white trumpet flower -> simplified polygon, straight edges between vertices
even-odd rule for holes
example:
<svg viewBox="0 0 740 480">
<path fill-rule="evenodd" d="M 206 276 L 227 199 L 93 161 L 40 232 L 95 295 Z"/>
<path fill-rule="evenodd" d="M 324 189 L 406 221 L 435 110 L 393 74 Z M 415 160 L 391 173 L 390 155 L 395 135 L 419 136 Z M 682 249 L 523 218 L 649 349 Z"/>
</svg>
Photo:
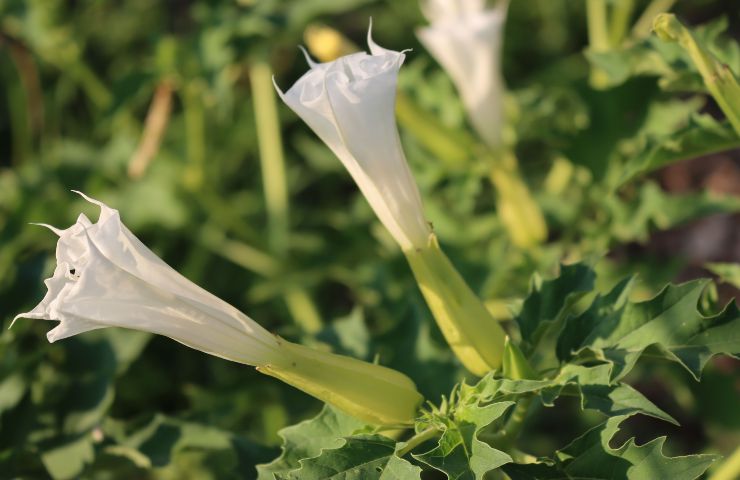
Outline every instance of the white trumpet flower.
<svg viewBox="0 0 740 480">
<path fill-rule="evenodd" d="M 134 236 L 121 221 L 118 212 L 102 203 L 81 194 L 84 198 L 100 207 L 100 219 L 94 224 L 82 213 L 75 224 L 63 231 L 46 225 L 60 237 L 56 249 L 57 266 L 52 277 L 45 281 L 48 290 L 43 300 L 31 311 L 16 316 L 60 321 L 58 325 L 47 333 L 48 340 L 52 342 L 85 332 L 106 327 L 125 327 L 167 336 L 192 348 L 230 360 L 251 365 L 273 362 L 278 355 L 277 338 L 238 310 L 188 280 L 166 264 Z"/>
<path fill-rule="evenodd" d="M 463 364 L 472 372 L 481 376 L 500 365 L 505 335 L 502 329 L 471 290 L 439 247 L 436 237 L 423 217 L 420 196 L 401 147 L 395 120 L 395 98 L 397 74 L 404 59 L 404 53 L 383 49 L 374 43 L 369 30 L 368 41 L 371 54 L 357 53 L 344 56 L 332 62 L 317 64 L 308 59 L 311 69 L 281 97 L 300 116 L 335 153 L 349 171 L 372 207 L 404 251 L 422 292 L 443 334 Z"/>
<path fill-rule="evenodd" d="M 257 367 L 260 372 L 276 377 L 369 423 L 395 425 L 410 423 L 422 398 L 409 378 L 391 369 L 288 342 L 272 334 L 237 309 L 194 284 L 166 264 L 133 235 L 121 221 L 117 211 L 80 193 L 84 198 L 100 207 L 100 217 L 94 224 L 82 213 L 74 225 L 63 230 L 45 225 L 59 236 L 56 252 L 57 266 L 52 277 L 44 281 L 49 289 L 42 301 L 32 311 L 16 316 L 14 321 L 21 317 L 60 321 L 58 325 L 47 333 L 47 338 L 51 342 L 92 330 L 108 327 L 120 327 L 145 331 L 169 337 L 187 346 L 222 358 Z"/>
<path fill-rule="evenodd" d="M 316 63 L 307 58 L 310 68 L 285 94 L 276 87 L 285 103 L 299 115 L 330 148 L 346 167 L 372 208 L 403 250 L 421 248 L 427 244 L 431 230 L 424 217 L 421 199 L 401 146 L 395 119 L 395 99 L 398 72 L 405 58 L 404 53 L 385 49 L 374 43 L 369 30 L 368 35 L 369 54 L 363 52 L 348 55 L 327 63 Z"/>
<path fill-rule="evenodd" d="M 431 24 L 416 31 L 419 40 L 449 74 L 461 97 L 473 126 L 484 141 L 494 148 L 501 143 L 501 134 L 504 118 L 503 105 L 504 81 L 501 71 L 501 53 L 508 0 L 500 0 L 494 9 L 485 9 L 485 0 L 422 0 L 422 11 Z"/>
</svg>

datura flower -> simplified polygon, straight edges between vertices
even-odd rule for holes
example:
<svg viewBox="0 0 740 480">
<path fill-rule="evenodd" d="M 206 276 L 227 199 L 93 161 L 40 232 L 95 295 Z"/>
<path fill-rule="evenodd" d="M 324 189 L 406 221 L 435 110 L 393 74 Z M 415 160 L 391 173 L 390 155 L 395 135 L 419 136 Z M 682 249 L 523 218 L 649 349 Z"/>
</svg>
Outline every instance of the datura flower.
<svg viewBox="0 0 740 480">
<path fill-rule="evenodd" d="M 504 118 L 503 103 L 504 82 L 500 67 L 503 36 L 508 0 L 501 0 L 494 9 L 486 9 L 485 0 L 422 0 L 422 10 L 431 25 L 417 30 L 418 39 L 448 73 L 460 94 L 473 126 L 484 141 L 494 148 L 501 143 L 501 132 Z"/>
<path fill-rule="evenodd" d="M 45 281 L 48 290 L 42 301 L 31 311 L 16 316 L 59 321 L 58 325 L 47 333 L 47 339 L 52 342 L 92 330 L 108 327 L 121 327 L 145 331 L 169 337 L 187 346 L 222 358 L 257 367 L 258 371 L 278 378 L 369 423 L 387 425 L 411 424 L 422 398 L 410 378 L 392 369 L 288 342 L 270 333 L 237 309 L 194 284 L 166 264 L 133 235 L 121 221 L 118 212 L 102 203 L 82 195 L 100 208 L 99 220 L 94 224 L 82 213 L 74 225 L 64 230 L 47 226 L 59 236 L 56 251 L 57 266 L 52 277 Z"/>
<path fill-rule="evenodd" d="M 395 119 L 395 101 L 397 74 L 405 58 L 404 53 L 385 49 L 374 43 L 368 31 L 369 54 L 363 52 L 351 54 L 327 63 L 316 63 L 307 58 L 311 68 L 285 93 L 277 89 L 285 103 L 310 126 L 337 156 L 348 170 L 380 220 L 404 250 L 426 246 L 431 230 L 424 217 L 421 199 L 401 146 Z"/>
<path fill-rule="evenodd" d="M 500 366 L 505 335 L 501 327 L 471 290 L 440 248 L 429 224 L 423 216 L 421 199 L 402 150 L 394 114 L 397 75 L 405 54 L 385 49 L 374 43 L 369 32 L 368 39 L 370 53 L 354 53 L 330 62 L 317 64 L 309 60 L 310 69 L 281 98 L 304 120 L 341 160 L 380 219 L 398 243 L 407 258 L 422 292 L 445 338 L 462 363 L 472 372 L 481 376 Z"/>
</svg>

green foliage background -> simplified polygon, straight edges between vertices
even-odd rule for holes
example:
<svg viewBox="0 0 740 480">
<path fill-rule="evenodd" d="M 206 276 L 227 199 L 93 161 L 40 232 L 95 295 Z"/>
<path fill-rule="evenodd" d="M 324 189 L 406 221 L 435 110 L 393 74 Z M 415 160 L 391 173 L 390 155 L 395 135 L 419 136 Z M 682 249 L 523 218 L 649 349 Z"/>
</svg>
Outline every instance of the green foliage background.
<svg viewBox="0 0 740 480">
<path fill-rule="evenodd" d="M 325 22 L 363 46 L 369 16 L 373 16 L 375 41 L 391 49 L 413 48 L 401 73 L 400 90 L 447 132 L 469 135 L 462 107 L 451 82 L 415 39 L 412 29 L 424 23 L 416 1 L 325 0 L 277 1 L 102 1 L 8 0 L 0 3 L 0 256 L 0 478 L 255 478 L 257 466 L 279 455 L 280 429 L 315 415 L 322 407 L 316 400 L 245 367 L 190 350 L 168 339 L 133 331 L 99 330 L 51 345 L 44 337 L 51 324 L 23 319 L 7 330 L 13 315 L 30 309 L 44 294 L 43 280 L 53 269 L 55 236 L 27 222 L 69 226 L 80 212 L 97 213 L 69 190 L 81 190 L 119 210 L 127 227 L 178 271 L 282 336 L 391 366 L 411 376 L 427 398 L 436 404 L 464 375 L 435 326 L 404 259 L 333 154 L 284 106 L 279 109 L 286 160 L 290 232 L 285 250 L 270 244 L 249 69 L 258 62 L 269 62 L 278 84 L 286 89 L 306 68 L 297 47 L 309 22 Z M 662 188 L 654 171 L 673 162 L 739 146 L 740 142 L 704 93 L 700 78 L 680 52 L 651 38 L 616 52 L 582 54 L 587 42 L 584 5 L 577 1 L 513 0 L 505 40 L 504 71 L 509 86 L 520 166 L 552 230 L 548 243 L 532 252 L 513 247 L 496 213 L 495 196 L 483 165 L 467 153 L 457 160 L 436 157 L 425 141 L 401 126 L 404 147 L 437 234 L 462 274 L 503 319 L 520 310 L 534 275 L 556 276 L 559 263 L 588 259 L 598 273 L 593 288 L 607 293 L 625 273 L 640 273 L 630 293 L 635 300 L 649 298 L 685 269 L 686 259 L 645 248 L 655 233 L 716 213 L 740 212 L 740 198 L 700 190 L 678 193 Z M 665 453 L 729 453 L 740 439 L 740 411 L 737 407 L 739 365 L 726 357 L 709 363 L 699 384 L 677 365 L 646 359 L 626 379 L 683 426 L 679 427 L 640 416 L 628 419 L 619 435 L 637 437 L 639 443 L 670 432 Z M 579 401 L 568 397 L 532 414 L 523 440 L 536 455 L 546 455 L 600 422 L 593 412 L 579 412 Z M 679 1 L 674 11 L 702 27 L 698 33 L 735 72 L 740 72 L 740 48 L 727 39 L 738 32 L 738 10 L 723 0 Z M 141 138 L 152 97 L 161 86 L 172 89 L 172 111 L 158 151 L 141 179 L 126 173 Z M 607 69 L 610 89 L 595 91 L 587 82 L 591 64 Z M 705 260 L 720 262 L 739 260 L 721 249 Z M 378 456 L 394 447 L 376 439 Z M 727 154 L 737 168 L 738 150 Z M 711 287 L 701 297 L 714 303 Z M 733 292 L 721 288 L 722 300 Z"/>
</svg>

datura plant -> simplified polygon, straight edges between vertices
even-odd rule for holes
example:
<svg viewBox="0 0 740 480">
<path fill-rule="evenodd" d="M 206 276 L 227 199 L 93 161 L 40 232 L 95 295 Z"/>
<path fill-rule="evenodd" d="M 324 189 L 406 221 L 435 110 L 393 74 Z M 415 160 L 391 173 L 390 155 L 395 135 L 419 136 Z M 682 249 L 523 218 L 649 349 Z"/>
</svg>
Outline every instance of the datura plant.
<svg viewBox="0 0 740 480">
<path fill-rule="evenodd" d="M 352 8 L 377 8 L 383 2 L 188 2 L 170 29 L 159 31 L 137 2 L 77 1 L 84 13 L 69 24 L 50 1 L 0 7 L 0 80 L 11 78 L 0 112 L 10 111 L 12 128 L 0 117 L 0 152 L 12 154 L 12 168 L 0 158 L 0 240 L 13 239 L 0 252 L 0 302 L 16 317 L 0 337 L 0 478 L 242 478 L 262 480 L 548 480 L 740 479 L 738 377 L 740 310 L 732 297 L 740 283 L 736 253 L 740 133 L 740 46 L 724 34 L 725 19 L 698 26 L 671 12 L 674 1 L 431 0 L 382 6 L 393 13 L 376 15 L 381 48 L 367 31 L 365 52 L 336 29 L 309 22 L 364 18 Z M 55 262 L 44 263 L 53 237 L 45 230 L 24 226 L 26 221 L 67 222 L 80 204 L 100 212 L 95 222 L 82 213 L 68 229 L 41 224 L 57 235 Z M 287 57 L 303 33 L 307 68 Z M 147 94 L 152 100 L 136 147 L 137 121 Z M 102 201 L 68 194 L 70 180 Z M 699 182 L 684 171 L 720 165 Z M 115 51 L 108 65 L 87 65 L 86 47 L 98 60 Z M 169 18 L 171 7 L 143 1 L 160 18 Z M 722 214 L 680 231 L 668 230 L 715 213 Z M 668 243 L 652 236 L 654 231 L 687 237 Z M 142 60 L 140 50 L 155 40 L 156 53 Z M 711 192 L 688 191 L 699 183 L 717 187 Z M 695 278 L 701 267 L 716 279 Z M 125 56 L 126 45 L 136 45 L 136 56 Z M 45 88 L 56 73 L 60 85 Z"/>
<path fill-rule="evenodd" d="M 505 332 L 469 287 L 440 248 L 430 222 L 425 219 L 419 192 L 404 155 L 395 121 L 395 97 L 398 72 L 405 58 L 405 53 L 384 49 L 374 42 L 368 31 L 369 53 L 354 53 L 326 63 L 315 63 L 309 59 L 310 70 L 285 93 L 279 92 L 282 98 L 316 133 L 340 160 L 353 178 L 380 220 L 396 241 L 406 256 L 424 296 L 445 338 L 459 359 L 471 372 L 480 376 L 501 365 Z"/>
<path fill-rule="evenodd" d="M 53 342 L 92 330 L 109 327 L 129 328 L 167 336 L 189 347 L 229 360 L 253 366 L 262 373 L 275 377 L 371 424 L 389 426 L 410 424 L 422 399 L 413 382 L 406 376 L 391 369 L 295 344 L 271 334 L 246 315 L 186 279 L 165 263 L 135 237 L 120 220 L 119 212 L 100 202 L 85 196 L 87 200 L 100 207 L 100 217 L 94 224 L 82 213 L 75 224 L 65 230 L 49 227 L 59 238 L 56 251 L 57 265 L 52 277 L 46 280 L 47 294 L 34 309 L 17 317 L 53 320 L 60 323 L 46 334 L 49 341 Z"/>
</svg>

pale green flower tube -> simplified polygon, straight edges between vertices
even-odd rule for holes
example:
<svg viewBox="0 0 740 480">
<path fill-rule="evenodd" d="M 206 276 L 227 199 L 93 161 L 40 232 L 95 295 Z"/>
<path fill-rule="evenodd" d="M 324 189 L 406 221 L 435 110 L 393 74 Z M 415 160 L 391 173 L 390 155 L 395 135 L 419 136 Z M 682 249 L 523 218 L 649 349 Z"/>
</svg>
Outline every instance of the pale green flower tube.
<svg viewBox="0 0 740 480">
<path fill-rule="evenodd" d="M 482 376 L 501 365 L 506 334 L 481 301 L 473 292 L 440 248 L 435 235 L 431 234 L 426 247 L 404 252 L 413 271 L 420 288 L 446 340 L 465 367 L 474 374 Z"/>
<path fill-rule="evenodd" d="M 84 215 L 80 215 L 76 223 L 63 231 L 49 226 L 60 237 L 56 249 L 57 266 L 53 276 L 45 281 L 49 292 L 32 311 L 16 316 L 59 321 L 58 325 L 46 334 L 50 342 L 100 328 L 119 327 L 145 331 L 169 337 L 189 347 L 229 360 L 257 367 L 259 371 L 278 378 L 369 423 L 393 426 L 411 424 L 423 399 L 410 379 L 401 373 L 381 366 L 287 342 L 272 334 L 237 309 L 194 284 L 166 264 L 134 236 L 121 221 L 117 211 L 98 201 L 84 197 L 101 208 L 99 220 L 94 224 Z"/>
</svg>

